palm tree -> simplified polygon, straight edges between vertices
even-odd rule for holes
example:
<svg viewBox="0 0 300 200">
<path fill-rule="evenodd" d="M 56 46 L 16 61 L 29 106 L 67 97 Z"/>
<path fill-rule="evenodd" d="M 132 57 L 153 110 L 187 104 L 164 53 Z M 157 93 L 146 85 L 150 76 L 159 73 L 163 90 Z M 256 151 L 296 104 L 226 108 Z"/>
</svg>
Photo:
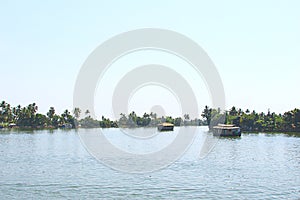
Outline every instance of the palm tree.
<svg viewBox="0 0 300 200">
<path fill-rule="evenodd" d="M 229 114 L 232 116 L 236 116 L 238 113 L 235 107 L 234 106 L 230 109 Z"/>
<path fill-rule="evenodd" d="M 55 110 L 54 107 L 50 107 L 49 112 L 48 110 L 47 114 L 48 117 L 51 121 L 52 119 L 53 118 L 55 114 Z"/>
<path fill-rule="evenodd" d="M 55 110 L 54 107 L 50 107 L 49 111 L 47 112 L 47 116 L 50 122 L 50 125 L 55 126 L 58 124 L 56 123 L 54 123 Z"/>
<path fill-rule="evenodd" d="M 157 115 L 157 114 L 152 112 L 150 114 L 151 119 L 155 119 L 156 121 Z"/>
<path fill-rule="evenodd" d="M 7 122 L 7 116 L 6 105 L 7 105 L 5 101 L 2 101 L 0 106 L 1 110 L 0 120 L 3 122 Z"/>
<path fill-rule="evenodd" d="M 80 116 L 81 112 L 80 108 L 76 108 L 78 107 L 74 108 L 73 112 L 75 119 L 76 117 L 77 121 Z"/>
<path fill-rule="evenodd" d="M 237 113 L 239 116 L 243 114 L 244 113 L 240 107 L 237 112 Z"/>
<path fill-rule="evenodd" d="M 70 113 L 67 108 L 61 115 L 63 122 L 64 123 L 66 123 L 70 114 Z"/>
<path fill-rule="evenodd" d="M 90 112 L 88 109 L 85 111 L 85 115 L 88 116 L 89 116 Z"/>
<path fill-rule="evenodd" d="M 6 105 L 6 102 L 4 101 L 2 101 L 0 105 L 1 108 L 4 109 L 5 109 Z"/>
<path fill-rule="evenodd" d="M 190 118 L 189 114 L 184 114 L 184 117 L 185 121 L 188 121 Z"/>
<path fill-rule="evenodd" d="M 210 124 L 212 117 L 212 109 L 207 106 L 205 106 L 205 108 L 202 113 L 201 116 L 206 119 L 206 121 L 209 127 L 210 125 Z"/>
</svg>

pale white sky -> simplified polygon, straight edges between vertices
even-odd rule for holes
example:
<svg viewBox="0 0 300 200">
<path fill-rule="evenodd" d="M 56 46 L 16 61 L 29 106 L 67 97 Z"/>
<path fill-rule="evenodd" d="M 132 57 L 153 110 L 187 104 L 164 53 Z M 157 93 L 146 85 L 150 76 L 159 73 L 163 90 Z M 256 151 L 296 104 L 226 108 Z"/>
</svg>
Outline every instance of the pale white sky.
<svg viewBox="0 0 300 200">
<path fill-rule="evenodd" d="M 276 112 L 283 112 L 300 106 L 299 80 L 300 68 L 300 25 L 300 4 L 298 0 L 276 1 L 267 0 L 263 1 L 254 0 L 250 1 L 214 1 L 176 1 L 172 0 L 162 1 L 115 1 L 36 1 L 0 1 L 0 62 L 1 76 L 0 80 L 1 88 L 0 99 L 9 102 L 14 106 L 20 104 L 24 106 L 35 101 L 39 106 L 39 112 L 46 113 L 50 106 L 54 106 L 58 112 L 62 112 L 65 108 L 72 109 L 74 84 L 78 73 L 83 63 L 91 52 L 100 44 L 113 36 L 123 32 L 141 28 L 160 28 L 173 30 L 185 35 L 195 41 L 204 48 L 215 64 L 221 76 L 225 90 L 227 107 L 234 105 L 238 107 L 265 111 L 269 108 Z M 142 62 L 162 62 L 173 66 L 171 59 L 163 59 L 165 55 L 154 55 L 150 53 L 142 56 L 137 54 L 119 61 L 114 66 L 117 70 L 118 63 L 131 67 L 137 64 L 150 64 Z M 201 79 L 195 80 L 191 72 L 180 72 L 190 81 L 197 95 L 200 109 L 206 104 L 211 104 L 207 91 Z M 136 96 L 132 97 L 130 108 L 142 111 L 148 111 L 151 107 L 151 102 L 141 102 L 146 94 L 154 95 L 150 88 L 144 91 L 137 91 Z M 95 95 L 95 107 L 97 116 L 105 115 L 110 117 L 111 111 L 108 100 L 102 99 L 100 90 Z M 106 80 L 118 80 L 118 74 L 112 69 L 111 74 L 107 74 Z M 176 115 L 180 113 L 178 108 L 173 109 L 165 107 L 169 114 Z M 170 97 L 168 101 L 171 105 L 176 105 L 175 97 Z M 180 71 L 181 67 L 173 67 Z"/>
</svg>

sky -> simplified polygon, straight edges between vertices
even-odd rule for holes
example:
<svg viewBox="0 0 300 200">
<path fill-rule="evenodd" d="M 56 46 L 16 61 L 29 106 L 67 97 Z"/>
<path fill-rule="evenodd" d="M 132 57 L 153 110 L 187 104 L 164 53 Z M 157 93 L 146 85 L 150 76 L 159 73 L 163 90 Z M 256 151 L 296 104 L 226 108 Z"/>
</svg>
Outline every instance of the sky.
<svg viewBox="0 0 300 200">
<path fill-rule="evenodd" d="M 266 112 L 269 108 L 272 112 L 284 112 L 300 106 L 300 94 L 299 90 L 300 80 L 300 36 L 300 2 L 296 0 L 276 1 L 262 1 L 256 0 L 248 1 L 228 0 L 230 1 L 173 0 L 157 1 L 159 0 L 143 1 L 134 0 L 128 1 L 36 1 L 8 1 L 0 0 L 0 63 L 1 75 L 0 82 L 1 86 L 0 99 L 8 102 L 14 106 L 20 104 L 24 106 L 35 101 L 39 106 L 39 112 L 46 113 L 50 106 L 54 106 L 59 114 L 66 109 L 72 110 L 74 86 L 79 72 L 83 64 L 93 50 L 107 40 L 114 36 L 127 31 L 144 28 L 154 28 L 167 29 L 183 34 L 199 44 L 213 61 L 220 74 L 223 84 L 226 97 L 226 109 L 234 106 L 246 109 Z M 152 63 L 164 63 L 172 66 L 188 80 L 196 95 L 200 110 L 205 105 L 211 105 L 211 100 L 202 78 L 194 76 L 193 72 L 182 66 L 187 65 L 174 57 L 160 52 L 138 52 L 116 61 L 99 82 L 95 96 L 95 112 L 97 117 L 103 115 L 112 117 L 111 99 L 108 94 L 122 77 L 133 66 Z M 150 111 L 153 106 L 161 104 L 167 114 L 174 115 L 182 115 L 176 96 L 165 90 L 156 86 L 150 86 L 134 92 L 128 104 L 129 110 L 135 110 L 139 113 Z M 159 94 L 164 96 L 159 100 L 152 99 Z M 120 66 L 126 66 L 120 73 Z"/>
</svg>

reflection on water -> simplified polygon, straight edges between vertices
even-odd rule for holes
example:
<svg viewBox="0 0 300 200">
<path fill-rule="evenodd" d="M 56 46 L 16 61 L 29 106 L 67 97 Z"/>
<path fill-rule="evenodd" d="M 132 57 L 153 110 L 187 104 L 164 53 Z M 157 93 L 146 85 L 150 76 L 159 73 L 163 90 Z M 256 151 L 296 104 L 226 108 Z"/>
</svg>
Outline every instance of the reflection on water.
<svg viewBox="0 0 300 200">
<path fill-rule="evenodd" d="M 55 199 L 59 198 L 82 199 L 90 198 L 117 199 L 139 199 L 143 198 L 152 199 L 194 199 L 198 198 L 207 199 L 294 199 L 300 198 L 300 137 L 278 134 L 243 134 L 241 138 L 224 138 L 219 140 L 208 155 L 206 151 L 211 147 L 205 148 L 206 143 L 215 139 L 207 132 L 205 127 L 200 127 L 193 143 L 183 157 L 163 170 L 145 174 L 132 174 L 124 173 L 111 169 L 99 162 L 90 155 L 81 144 L 79 137 L 75 130 L 65 131 L 61 130 L 27 131 L 1 131 L 0 138 L 0 196 L 4 199 Z M 138 143 L 132 144 L 125 134 L 117 129 L 107 129 L 103 132 L 109 140 L 119 147 L 134 152 L 142 150 L 148 152 L 164 146 L 174 139 L 176 133 L 169 132 L 156 139 L 157 135 L 151 135 L 149 142 L 147 137 L 142 145 Z M 148 136 L 152 130 L 135 129 L 131 134 Z M 99 131 L 99 129 L 93 129 L 87 130 L 81 129 L 82 132 Z M 189 132 L 189 126 L 185 130 Z"/>
</svg>

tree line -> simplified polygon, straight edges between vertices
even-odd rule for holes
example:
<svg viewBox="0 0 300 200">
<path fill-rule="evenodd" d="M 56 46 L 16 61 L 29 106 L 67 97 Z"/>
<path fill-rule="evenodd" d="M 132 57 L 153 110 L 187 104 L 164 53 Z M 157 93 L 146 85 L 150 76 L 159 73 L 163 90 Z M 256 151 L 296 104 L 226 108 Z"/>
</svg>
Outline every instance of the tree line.
<svg viewBox="0 0 300 200">
<path fill-rule="evenodd" d="M 283 114 L 277 114 L 268 110 L 267 114 L 263 112 L 258 113 L 254 109 L 251 113 L 248 108 L 244 111 L 233 106 L 229 111 L 221 111 L 221 109 L 216 109 L 205 106 L 204 110 L 199 118 L 191 119 L 188 113 L 181 117 L 164 116 L 158 117 L 156 113 L 145 113 L 141 116 L 139 116 L 133 111 L 127 115 L 122 113 L 120 114 L 120 118 L 117 120 L 112 120 L 103 116 L 100 120 L 92 118 L 89 109 L 82 113 L 81 108 L 76 108 L 71 112 L 67 109 L 61 114 L 57 114 L 54 107 L 50 107 L 46 115 L 36 112 L 38 111 L 38 107 L 35 102 L 24 107 L 20 105 L 13 107 L 8 103 L 3 100 L 0 105 L 0 128 L 7 127 L 34 128 L 76 128 L 80 127 L 85 128 L 114 128 L 121 127 L 125 128 L 146 127 L 155 127 L 159 124 L 165 122 L 171 123 L 177 126 L 197 126 L 208 125 L 210 129 L 219 123 L 232 124 L 241 127 L 242 131 L 280 132 L 300 132 L 300 110 L 296 108 Z"/>
<path fill-rule="evenodd" d="M 267 132 L 300 132 L 300 110 L 296 108 L 290 111 L 285 112 L 282 114 L 276 114 L 275 112 L 271 112 L 269 109 L 267 113 L 261 112 L 256 112 L 254 109 L 252 112 L 247 108 L 244 112 L 241 108 L 237 109 L 234 105 L 229 111 L 222 112 L 218 109 L 209 108 L 207 105 L 202 113 L 202 116 L 205 120 L 210 129 L 214 126 L 221 122 L 225 124 L 233 124 L 240 127 L 242 131 Z"/>
<path fill-rule="evenodd" d="M 206 125 L 203 121 L 199 119 L 190 119 L 189 114 L 185 114 L 183 120 L 181 117 L 173 118 L 170 116 L 166 116 L 158 117 L 156 113 L 145 113 L 141 116 L 139 116 L 133 111 L 127 115 L 121 113 L 119 120 L 112 120 L 103 116 L 100 121 L 91 117 L 89 109 L 82 113 L 81 108 L 76 108 L 71 112 L 67 109 L 61 114 L 57 114 L 54 107 L 50 107 L 46 115 L 36 112 L 38 111 L 38 107 L 35 102 L 24 107 L 20 105 L 13 107 L 8 103 L 3 100 L 0 105 L 0 128 L 16 127 L 25 128 L 76 128 L 80 127 L 85 128 L 113 128 L 122 127 L 126 128 L 143 127 L 155 127 L 160 123 L 167 122 L 172 123 L 176 126 L 193 126 Z M 81 115 L 83 114 L 83 118 Z"/>
<path fill-rule="evenodd" d="M 76 127 L 74 118 L 68 110 L 66 110 L 60 115 L 56 114 L 54 107 L 50 107 L 50 108 L 46 115 L 37 112 L 39 107 L 34 103 L 27 105 L 29 106 L 23 107 L 20 105 L 13 107 L 8 103 L 3 100 L 0 105 L 0 127 L 11 127 L 34 128 L 53 128 L 64 127 L 67 125 L 71 127 Z"/>
</svg>

